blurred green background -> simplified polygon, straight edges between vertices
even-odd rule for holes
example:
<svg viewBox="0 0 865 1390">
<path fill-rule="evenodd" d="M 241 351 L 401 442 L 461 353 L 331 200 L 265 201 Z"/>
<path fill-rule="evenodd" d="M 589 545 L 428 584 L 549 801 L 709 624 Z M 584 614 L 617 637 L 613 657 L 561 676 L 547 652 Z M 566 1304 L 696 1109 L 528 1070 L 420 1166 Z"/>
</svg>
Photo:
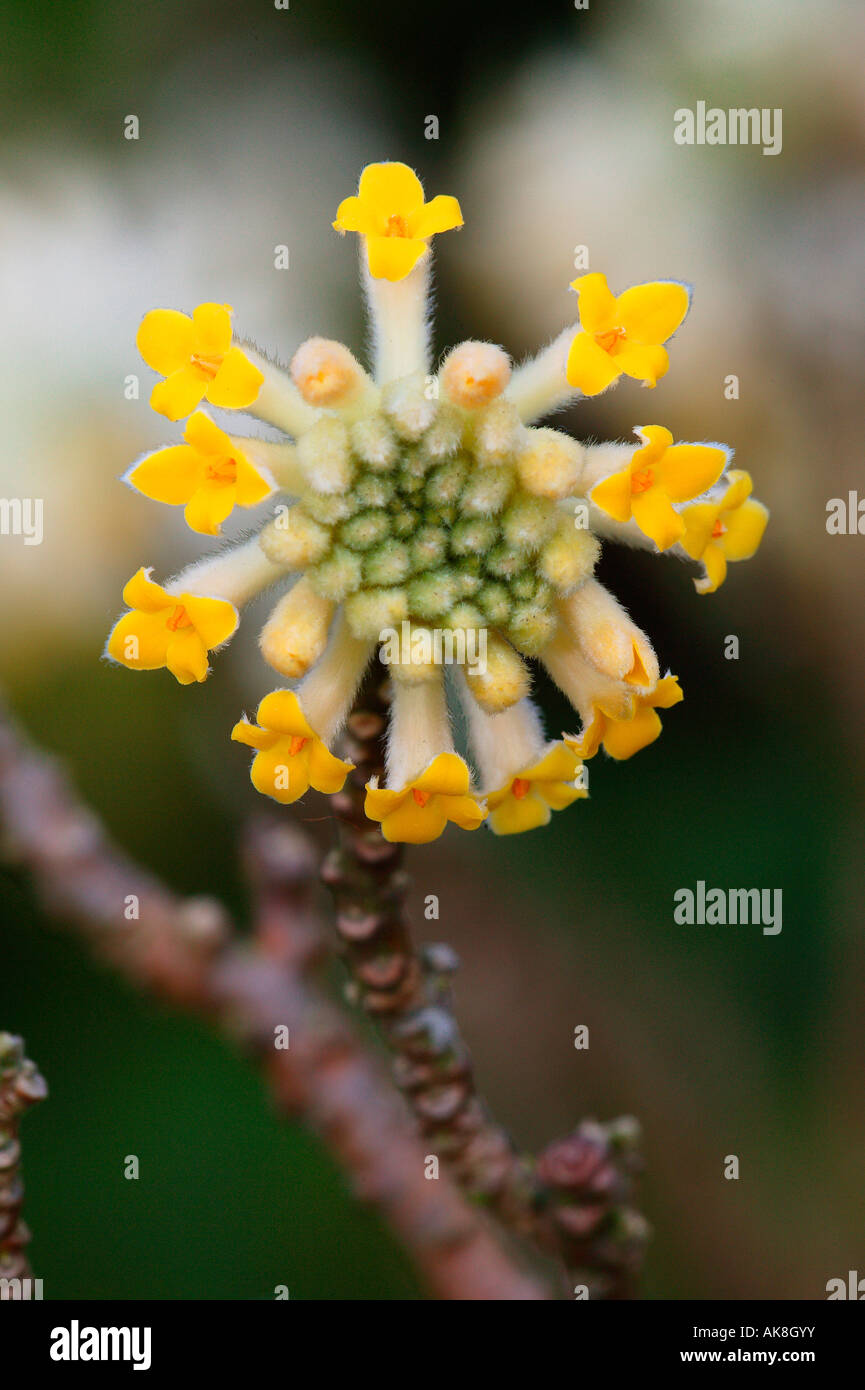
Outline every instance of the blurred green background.
<svg viewBox="0 0 865 1390">
<path fill-rule="evenodd" d="M 227 731 L 271 684 L 254 644 L 256 610 L 206 686 L 180 689 L 165 673 L 136 677 L 98 661 L 125 579 L 142 563 L 167 574 L 195 552 L 184 526 L 116 481 L 131 460 L 172 433 L 147 407 L 150 379 L 133 350 L 139 317 L 152 306 L 231 301 L 241 330 L 286 358 L 311 331 L 365 345 L 354 249 L 328 230 L 336 206 L 368 161 L 400 158 L 417 168 L 429 192 L 458 195 L 467 227 L 437 244 L 439 350 L 465 335 L 499 340 L 517 357 L 551 337 L 568 318 L 574 247 L 583 244 L 614 287 L 667 275 L 695 284 L 694 306 L 650 410 L 680 438 L 727 440 L 773 514 L 763 549 L 712 597 L 699 597 L 679 563 L 607 548 L 600 569 L 686 690 L 657 744 L 626 764 L 592 763 L 592 795 L 536 834 L 510 839 L 455 834 L 411 856 L 417 898 L 438 893 L 442 920 L 419 928 L 460 951 L 458 1003 L 485 1095 L 521 1145 L 534 1149 L 587 1115 L 637 1114 L 644 1127 L 647 1170 L 640 1201 L 655 1229 L 643 1290 L 653 1298 L 824 1298 L 826 1282 L 865 1262 L 862 886 L 863 537 L 826 534 L 826 501 L 865 486 L 860 433 L 865 354 L 861 233 L 865 211 L 865 34 L 855 2 L 647 0 L 511 9 L 441 4 L 429 12 L 385 0 L 370 9 L 293 0 L 289 10 L 221 1 L 39 7 L 2 5 L 0 256 L 2 441 L 0 495 L 45 498 L 45 544 L 0 536 L 1 679 L 26 729 L 62 757 L 120 844 L 183 891 L 216 893 L 245 913 L 235 842 L 257 799 Z M 268 1298 L 283 1283 L 294 1298 L 389 1299 L 422 1296 L 402 1255 L 305 1130 L 277 1119 L 253 1069 L 201 1027 L 138 998 L 39 914 L 26 883 L 9 873 L 0 878 L 0 1027 L 22 1034 L 50 1084 L 50 1099 L 24 1121 L 26 1213 L 46 1297 Z M 673 111 L 697 103 L 783 109 L 783 151 L 674 145 Z M 783 931 L 675 925 L 672 893 L 696 884 L 783 889 Z M 583 437 L 627 437 L 648 400 L 629 383 L 561 420 Z M 573 724 L 554 691 L 540 686 L 552 730 Z M 327 804 L 315 796 L 299 812 L 326 833 Z M 273 270 L 273 247 L 290 245 L 291 271 Z M 740 1181 L 723 1180 L 724 1157 L 739 1155 Z M 123 1158 L 139 1155 L 141 1180 L 124 1180 Z M 124 399 L 128 374 L 141 374 L 141 400 Z M 590 1050 L 572 1048 L 578 1023 L 590 1025 Z M 141 139 L 123 140 L 127 114 L 139 115 Z M 740 399 L 724 399 L 727 374 L 739 375 Z M 740 637 L 739 660 L 724 659 L 726 635 Z M 439 140 L 423 138 L 429 114 L 439 117 Z"/>
</svg>

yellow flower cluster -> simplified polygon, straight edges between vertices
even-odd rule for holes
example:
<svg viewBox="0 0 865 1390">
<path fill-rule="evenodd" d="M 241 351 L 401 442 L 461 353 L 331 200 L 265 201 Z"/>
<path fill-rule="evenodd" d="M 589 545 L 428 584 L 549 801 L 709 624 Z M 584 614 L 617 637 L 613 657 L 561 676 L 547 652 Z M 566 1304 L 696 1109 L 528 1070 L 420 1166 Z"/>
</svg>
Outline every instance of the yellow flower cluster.
<svg viewBox="0 0 865 1390">
<path fill-rule="evenodd" d="M 698 592 L 713 592 L 724 581 L 727 564 L 755 554 L 768 517 L 724 445 L 678 442 L 660 425 L 640 426 L 636 445 L 585 445 L 538 422 L 563 402 L 601 393 L 625 375 L 653 387 L 670 366 L 666 345 L 686 317 L 690 291 L 674 281 L 638 285 L 615 297 L 600 273 L 574 280 L 579 321 L 517 371 L 501 347 L 471 340 L 456 346 L 433 370 L 427 315 L 432 236 L 463 225 L 456 198 L 426 198 L 416 174 L 398 162 L 365 168 L 357 194 L 341 202 L 333 227 L 360 235 L 375 350 L 369 373 L 342 344 L 315 337 L 298 347 L 287 372 L 234 336 L 231 307 L 207 302 L 190 315 L 160 308 L 145 315 L 136 341 L 144 360 L 164 378 L 152 389 L 151 406 L 171 420 L 187 419 L 182 440 L 141 458 L 125 475 L 127 484 L 154 501 L 182 508 L 190 530 L 214 538 L 235 510 L 270 506 L 252 534 L 197 561 L 162 587 L 141 568 L 124 588 L 125 611 L 109 636 L 105 655 L 134 670 L 169 669 L 183 685 L 207 678 L 209 655 L 232 637 L 242 605 L 272 585 L 281 590 L 260 637 L 261 655 L 292 687 L 274 690 L 231 734 L 253 750 L 251 781 L 261 793 L 287 805 L 309 792 L 337 793 L 352 767 L 330 749 L 377 654 L 390 665 L 393 693 L 384 784 L 369 782 L 365 810 L 389 840 L 421 843 L 437 838 L 449 822 L 470 831 L 486 822 L 498 835 L 529 831 L 587 793 L 587 762 L 602 746 L 613 759 L 628 758 L 658 738 L 659 712 L 682 700 L 678 679 L 662 672 L 648 638 L 593 575 L 603 537 L 699 561 Z M 530 659 L 539 660 L 578 712 L 583 729 L 549 742 L 531 695 Z M 201 406 L 249 413 L 282 433 L 278 441 L 228 434 Z M 463 707 L 467 757 L 454 744 L 453 700 Z"/>
</svg>

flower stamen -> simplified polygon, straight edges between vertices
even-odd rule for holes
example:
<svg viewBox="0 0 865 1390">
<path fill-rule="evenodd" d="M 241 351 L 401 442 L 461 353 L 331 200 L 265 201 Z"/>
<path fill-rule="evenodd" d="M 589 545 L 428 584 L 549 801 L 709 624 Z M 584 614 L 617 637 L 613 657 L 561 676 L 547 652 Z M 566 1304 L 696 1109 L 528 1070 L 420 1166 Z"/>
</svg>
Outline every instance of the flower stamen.
<svg viewBox="0 0 865 1390">
<path fill-rule="evenodd" d="M 166 624 L 169 630 L 175 632 L 179 629 L 192 627 L 193 625 L 185 607 L 183 604 L 176 604 L 173 609 L 167 620 Z"/>
</svg>

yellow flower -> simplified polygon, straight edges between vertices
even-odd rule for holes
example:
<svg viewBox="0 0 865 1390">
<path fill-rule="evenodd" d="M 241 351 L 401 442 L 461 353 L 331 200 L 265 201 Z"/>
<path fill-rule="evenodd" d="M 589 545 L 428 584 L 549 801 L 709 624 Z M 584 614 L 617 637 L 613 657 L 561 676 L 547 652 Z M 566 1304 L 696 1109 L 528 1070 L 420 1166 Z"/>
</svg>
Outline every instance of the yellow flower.
<svg viewBox="0 0 865 1390">
<path fill-rule="evenodd" d="M 603 274 L 591 273 L 577 278 L 570 286 L 578 292 L 581 330 L 572 341 L 567 358 L 566 375 L 568 383 L 586 396 L 594 396 L 605 390 L 623 373 L 653 387 L 669 368 L 669 358 L 663 344 L 676 332 L 688 312 L 690 297 L 689 288 L 677 282 L 652 282 L 629 288 L 617 297 L 613 295 Z"/>
<path fill-rule="evenodd" d="M 635 696 L 631 708 L 633 713 L 623 718 L 619 709 L 615 714 L 604 702 L 594 703 L 592 721 L 579 737 L 565 736 L 565 742 L 580 758 L 587 759 L 595 755 L 602 743 L 608 755 L 619 760 L 627 759 L 653 742 L 661 733 L 662 726 L 656 708 L 667 709 L 683 700 L 683 693 L 678 684 L 678 676 L 667 675 L 659 681 L 652 693 Z"/>
<path fill-rule="evenodd" d="M 150 579 L 151 570 L 141 568 L 130 580 L 123 590 L 123 600 L 132 611 L 121 617 L 107 640 L 106 654 L 131 669 L 150 670 L 167 667 L 181 684 L 204 681 L 208 673 L 207 653 L 225 643 L 238 626 L 238 615 L 234 605 L 222 599 L 205 597 L 188 593 L 171 594 Z"/>
<path fill-rule="evenodd" d="M 398 282 L 407 276 L 427 249 L 427 241 L 432 235 L 462 226 L 463 221 L 459 203 L 454 197 L 439 195 L 426 204 L 421 183 L 410 167 L 398 162 L 370 164 L 362 172 L 357 195 L 347 198 L 340 204 L 333 226 L 340 232 L 352 231 L 365 235 L 370 274 L 375 278 Z"/>
<path fill-rule="evenodd" d="M 251 780 L 258 791 L 284 804 L 294 803 L 311 788 L 331 795 L 340 791 L 353 765 L 334 756 L 308 723 L 296 694 L 287 690 L 277 690 L 261 700 L 257 713 L 258 726 L 243 718 L 232 730 L 232 739 L 254 748 L 256 752 L 251 768 Z"/>
<path fill-rule="evenodd" d="M 590 500 L 616 521 L 623 523 L 632 518 L 641 531 L 663 551 L 682 539 L 686 524 L 672 504 L 697 497 L 715 483 L 721 474 L 729 457 L 729 451 L 719 445 L 673 444 L 673 435 L 664 427 L 651 425 L 637 428 L 635 432 L 644 442 L 644 447 L 635 451 L 624 468 L 597 483 L 589 492 Z"/>
<path fill-rule="evenodd" d="M 217 535 L 223 522 L 236 506 L 253 507 L 274 491 L 273 480 L 257 469 L 227 434 L 203 412 L 198 411 L 188 420 L 184 433 L 185 445 L 170 447 L 154 452 L 135 465 L 126 476 L 126 481 L 145 496 L 170 505 L 185 505 L 185 518 L 191 529 L 202 534 Z"/>
<path fill-rule="evenodd" d="M 573 786 L 581 765 L 576 753 L 562 742 L 556 742 L 538 762 L 520 772 L 501 788 L 487 795 L 490 828 L 499 835 L 519 833 L 546 825 L 551 818 L 551 811 L 563 809 L 576 800 L 588 796 L 587 790 Z"/>
<path fill-rule="evenodd" d="M 239 347 L 232 346 L 231 306 L 205 302 L 198 306 L 191 317 L 178 311 L 159 309 L 145 315 L 136 338 L 138 350 L 147 364 L 167 379 L 154 387 L 150 402 L 154 410 L 173 420 L 184 418 L 205 398 L 216 407 L 242 409 L 254 403 L 264 379 L 262 372 L 250 361 Z"/>
<path fill-rule="evenodd" d="M 770 515 L 763 504 L 751 498 L 752 480 L 743 470 L 731 470 L 728 476 L 728 488 L 717 501 L 694 504 L 684 509 L 682 515 L 685 529 L 680 542 L 683 548 L 691 558 L 703 561 L 706 575 L 694 581 L 699 593 L 713 593 L 725 580 L 728 562 L 748 559 L 757 552 Z"/>
<path fill-rule="evenodd" d="M 437 755 L 422 773 L 400 790 L 380 788 L 373 782 L 367 785 L 365 812 L 368 818 L 381 823 L 382 833 L 389 842 L 426 843 L 439 837 L 450 820 L 466 830 L 476 830 L 486 816 L 485 808 L 469 793 L 470 775 L 466 763 L 456 753 L 442 753 Z"/>
</svg>

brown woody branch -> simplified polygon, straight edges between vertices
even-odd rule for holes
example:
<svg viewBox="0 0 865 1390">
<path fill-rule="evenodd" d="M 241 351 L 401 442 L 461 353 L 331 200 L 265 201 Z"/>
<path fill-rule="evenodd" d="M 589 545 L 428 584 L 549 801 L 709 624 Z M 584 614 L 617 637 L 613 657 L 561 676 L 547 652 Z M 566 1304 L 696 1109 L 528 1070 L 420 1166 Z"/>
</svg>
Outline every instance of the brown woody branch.
<svg viewBox="0 0 865 1390">
<path fill-rule="evenodd" d="M 20 1296 L 20 1286 L 15 1283 L 32 1277 L 26 1250 L 31 1235 L 20 1215 L 24 1187 L 20 1175 L 20 1156 L 19 1126 L 22 1112 L 47 1095 L 46 1084 L 33 1062 L 26 1058 L 22 1039 L 8 1033 L 0 1033 L 0 1280 L 0 1301 Z"/>
<path fill-rule="evenodd" d="M 255 827 L 248 840 L 247 859 L 258 897 L 258 931 L 250 946 L 237 943 L 224 910 L 211 899 L 180 899 L 114 847 L 91 812 L 81 804 L 55 763 L 26 744 L 0 708 L 0 820 L 5 836 L 4 854 L 29 872 L 47 911 L 80 927 L 95 951 L 140 986 L 174 1003 L 205 1013 L 258 1054 L 282 1109 L 305 1117 L 349 1174 L 357 1195 L 381 1211 L 435 1297 L 459 1300 L 523 1300 L 549 1297 L 547 1290 L 495 1237 L 483 1215 L 466 1202 L 446 1172 L 433 1182 L 425 1176 L 426 1145 L 418 1141 L 403 1105 L 341 1011 L 335 1007 L 314 977 L 325 945 L 310 899 L 314 867 L 307 842 L 290 823 Z M 275 1047 L 276 1030 L 288 1029 L 289 1047 Z M 124 915 L 129 903 L 137 903 L 137 917 Z"/>
<path fill-rule="evenodd" d="M 321 875 L 334 895 L 339 946 L 352 976 L 355 1000 L 377 1023 L 394 1059 L 394 1076 L 415 1114 L 424 1145 L 441 1158 L 463 1189 L 484 1202 L 502 1223 L 556 1259 L 565 1272 L 563 1288 L 582 1287 L 592 1297 L 629 1297 L 643 1254 L 648 1230 L 641 1216 L 627 1205 L 637 1167 L 637 1125 L 630 1119 L 603 1126 L 587 1121 L 573 1134 L 550 1145 L 537 1162 L 518 1153 L 509 1135 L 495 1120 L 477 1091 L 470 1054 L 455 1016 L 451 984 L 459 961 L 444 943 L 417 948 L 406 908 L 408 880 L 403 868 L 403 846 L 386 842 L 379 828 L 364 815 L 365 784 L 373 777 L 383 778 L 388 692 L 385 670 L 377 663 L 358 698 L 344 738 L 343 753 L 356 767 L 334 804 L 339 824 L 338 845 L 325 861 Z"/>
</svg>

